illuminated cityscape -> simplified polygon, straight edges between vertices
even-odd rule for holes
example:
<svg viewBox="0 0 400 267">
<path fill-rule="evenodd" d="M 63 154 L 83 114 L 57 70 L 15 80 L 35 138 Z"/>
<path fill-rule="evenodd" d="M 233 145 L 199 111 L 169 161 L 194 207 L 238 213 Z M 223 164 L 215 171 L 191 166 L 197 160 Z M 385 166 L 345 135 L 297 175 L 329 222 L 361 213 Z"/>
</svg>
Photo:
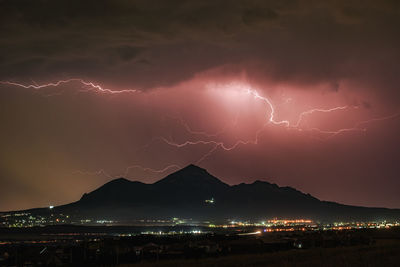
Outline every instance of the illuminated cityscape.
<svg viewBox="0 0 400 267">
<path fill-rule="evenodd" d="M 236 228 L 241 229 L 258 227 L 265 232 L 294 231 L 310 231 L 333 230 L 368 229 L 373 229 L 388 228 L 400 226 L 400 221 L 388 221 L 384 220 L 380 221 L 359 222 L 343 222 L 323 223 L 317 222 L 307 219 L 272 219 L 254 222 L 253 221 L 228 220 L 224 223 L 215 223 L 207 221 L 194 221 L 191 219 L 176 218 L 166 219 L 143 219 L 135 221 L 115 221 L 107 219 L 77 219 L 68 215 L 53 213 L 49 216 L 34 215 L 28 212 L 21 213 L 4 213 L 0 215 L 0 223 L 1 227 L 11 228 L 40 227 L 55 225 L 67 225 L 100 226 L 104 225 L 109 226 L 127 225 L 144 226 L 199 226 L 209 228 L 210 233 L 214 228 L 220 228 L 224 229 L 231 228 Z"/>
</svg>

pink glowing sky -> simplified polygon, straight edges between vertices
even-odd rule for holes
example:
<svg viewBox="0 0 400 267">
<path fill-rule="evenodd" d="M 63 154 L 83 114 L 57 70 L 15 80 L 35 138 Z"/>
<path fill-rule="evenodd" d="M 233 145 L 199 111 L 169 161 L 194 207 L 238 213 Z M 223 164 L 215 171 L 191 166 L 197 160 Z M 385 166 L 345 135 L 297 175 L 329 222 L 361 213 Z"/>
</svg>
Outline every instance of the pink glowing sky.
<svg viewBox="0 0 400 267">
<path fill-rule="evenodd" d="M 86 13 L 91 4 L 58 7 L 56 13 L 43 18 L 34 3 L 23 7 L 4 1 L 2 30 L 8 34 L 9 39 L 0 41 L 0 47 L 10 52 L 0 57 L 0 123 L 0 211 L 62 204 L 74 201 L 113 178 L 121 177 L 151 183 L 188 164 L 197 164 L 229 184 L 265 180 L 283 186 L 291 186 L 321 199 L 356 205 L 393 207 L 400 208 L 399 150 L 400 122 L 399 93 L 399 6 L 388 1 L 378 5 L 370 0 L 361 7 L 354 1 L 329 1 L 325 3 L 298 1 L 284 3 L 248 1 L 238 1 L 234 5 L 224 1 L 197 3 L 174 1 L 154 7 L 142 1 L 115 1 L 108 9 L 110 14 L 106 16 L 101 9 Z"/>
</svg>

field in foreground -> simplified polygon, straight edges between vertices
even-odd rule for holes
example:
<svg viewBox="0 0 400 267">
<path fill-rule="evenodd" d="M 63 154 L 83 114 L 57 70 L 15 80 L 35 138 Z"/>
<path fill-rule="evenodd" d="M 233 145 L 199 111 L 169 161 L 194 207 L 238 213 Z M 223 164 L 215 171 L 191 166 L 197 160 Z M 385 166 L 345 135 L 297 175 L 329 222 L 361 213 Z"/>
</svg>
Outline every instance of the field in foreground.
<svg viewBox="0 0 400 267">
<path fill-rule="evenodd" d="M 153 262 L 144 262 L 137 264 L 121 266 L 132 266 L 139 267 L 156 266 L 165 267 L 188 266 L 200 267 L 211 266 L 279 266 L 352 266 L 400 266 L 400 240 L 395 240 L 379 240 L 376 244 L 368 246 L 343 247 L 333 248 L 318 248 L 302 250 L 294 250 L 272 253 L 244 255 L 238 255 L 214 258 L 206 258 L 194 260 L 177 260 Z"/>
</svg>

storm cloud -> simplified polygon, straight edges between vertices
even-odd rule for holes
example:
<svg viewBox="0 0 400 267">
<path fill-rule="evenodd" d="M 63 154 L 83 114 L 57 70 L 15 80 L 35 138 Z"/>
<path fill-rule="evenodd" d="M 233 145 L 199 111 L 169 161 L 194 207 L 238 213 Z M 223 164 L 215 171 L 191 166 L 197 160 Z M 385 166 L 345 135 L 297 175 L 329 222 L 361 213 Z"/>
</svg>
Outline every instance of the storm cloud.
<svg viewBox="0 0 400 267">
<path fill-rule="evenodd" d="M 78 77 L 96 81 L 103 84 L 144 90 L 162 86 L 170 86 L 189 79 L 199 72 L 226 66 L 229 72 L 246 72 L 249 77 L 257 81 L 317 83 L 330 82 L 333 90 L 338 90 L 341 80 L 354 80 L 361 84 L 377 87 L 390 96 L 397 96 L 399 50 L 400 42 L 399 21 L 400 5 L 395 1 L 295 1 L 85 1 L 2 1 L 0 7 L 2 40 L 0 46 L 2 52 L 0 78 L 8 80 L 49 80 Z"/>
<path fill-rule="evenodd" d="M 171 164 L 181 166 L 196 162 L 230 184 L 265 179 L 283 185 L 290 185 L 323 199 L 361 205 L 400 207 L 398 152 L 400 128 L 399 122 L 400 76 L 400 2 L 392 0 L 271 1 L 243 0 L 234 1 L 128 0 L 101 1 L 0 0 L 0 81 L 0 121 L 2 128 L 0 135 L 0 198 L 0 210 L 25 208 L 70 202 L 114 177 L 123 176 L 151 183 L 176 168 L 161 172 L 152 172 L 135 165 L 161 170 Z M 254 95 L 242 94 L 243 88 L 252 88 L 273 102 L 276 120 L 288 120 L 293 126 L 301 113 L 311 109 L 347 107 L 333 113 L 316 112 L 303 120 L 299 131 L 265 123 L 272 108 Z M 163 138 L 178 143 L 200 140 L 223 142 L 228 148 L 240 139 L 253 141 L 228 151 L 212 144 L 175 147 L 163 142 Z M 72 78 L 84 80 L 111 90 L 107 93 L 75 80 L 64 84 L 34 89 L 36 85 Z M 322 129 L 326 132 L 349 128 L 358 126 L 357 131 L 344 131 L 333 138 L 322 138 L 311 129 Z M 3 82 L 34 85 L 28 88 Z M 111 93 L 127 89 L 137 92 Z"/>
</svg>

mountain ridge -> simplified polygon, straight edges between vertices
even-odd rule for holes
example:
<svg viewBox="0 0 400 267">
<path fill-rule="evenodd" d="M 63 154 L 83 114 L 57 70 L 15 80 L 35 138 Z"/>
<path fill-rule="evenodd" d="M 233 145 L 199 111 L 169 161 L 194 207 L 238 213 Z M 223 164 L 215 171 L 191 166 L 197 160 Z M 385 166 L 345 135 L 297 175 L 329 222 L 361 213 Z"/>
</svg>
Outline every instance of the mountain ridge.
<svg viewBox="0 0 400 267">
<path fill-rule="evenodd" d="M 292 187 L 280 187 L 276 184 L 258 180 L 248 184 L 242 183 L 235 185 L 228 185 L 211 174 L 207 170 L 191 164 L 151 184 L 133 181 L 121 177 L 110 181 L 91 192 L 84 194 L 79 201 L 55 207 L 53 211 L 77 216 L 99 218 L 107 218 L 113 220 L 133 220 L 147 218 L 191 218 L 199 220 L 225 220 L 231 218 L 255 220 L 269 218 L 305 218 L 323 221 L 400 219 L 400 210 L 383 208 L 372 208 L 346 205 L 328 201 L 322 201 L 312 195 L 304 193 Z"/>
</svg>

